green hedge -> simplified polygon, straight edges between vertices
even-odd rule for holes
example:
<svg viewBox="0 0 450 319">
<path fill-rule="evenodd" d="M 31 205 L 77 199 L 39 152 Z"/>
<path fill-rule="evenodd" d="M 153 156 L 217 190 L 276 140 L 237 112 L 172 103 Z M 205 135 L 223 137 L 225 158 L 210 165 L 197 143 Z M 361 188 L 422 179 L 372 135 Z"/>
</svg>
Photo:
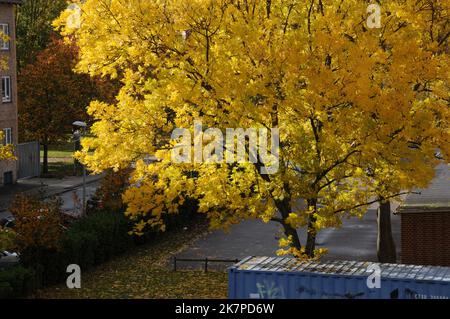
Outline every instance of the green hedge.
<svg viewBox="0 0 450 319">
<path fill-rule="evenodd" d="M 33 270 L 25 268 L 21 266 L 14 266 L 12 267 L 4 268 L 0 269 L 0 299 L 11 298 L 19 298 L 24 297 L 28 294 L 35 290 L 38 286 L 37 278 L 35 273 Z"/>
<path fill-rule="evenodd" d="M 134 246 L 133 237 L 128 234 L 131 228 L 131 224 L 122 214 L 102 213 L 98 213 L 87 218 L 76 222 L 72 226 L 64 236 L 62 242 L 62 253 L 60 257 L 64 260 L 64 263 L 77 264 L 84 268 L 100 264 L 108 260 L 112 257 L 123 253 Z"/>
<path fill-rule="evenodd" d="M 34 270 L 39 275 L 44 286 L 61 282 L 67 277 L 66 269 L 68 265 L 73 264 L 79 265 L 83 271 L 100 264 L 112 258 L 113 256 L 121 254 L 135 246 L 133 237 L 128 234 L 131 228 L 131 223 L 123 214 L 102 212 L 87 217 L 74 222 L 67 231 L 62 236 L 59 250 L 51 250 L 35 247 L 21 253 L 21 261 L 23 265 Z"/>
</svg>

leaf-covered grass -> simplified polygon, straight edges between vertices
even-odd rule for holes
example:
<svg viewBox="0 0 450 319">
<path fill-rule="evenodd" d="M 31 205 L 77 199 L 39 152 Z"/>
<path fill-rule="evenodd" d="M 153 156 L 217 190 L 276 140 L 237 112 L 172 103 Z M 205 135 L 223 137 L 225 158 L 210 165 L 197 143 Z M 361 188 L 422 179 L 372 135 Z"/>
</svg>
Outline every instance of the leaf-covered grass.
<svg viewBox="0 0 450 319">
<path fill-rule="evenodd" d="M 149 244 L 140 247 L 128 253 L 102 265 L 91 271 L 86 272 L 81 275 L 82 288 L 70 290 L 64 284 L 40 290 L 35 294 L 35 298 L 119 298 L 123 299 L 138 298 L 227 298 L 227 272 L 212 271 L 205 273 L 200 270 L 196 271 L 186 270 L 173 272 L 170 262 L 172 256 L 183 250 L 199 237 L 206 233 L 207 229 L 206 225 L 191 226 L 188 230 L 180 230 L 162 234 L 159 239 Z"/>
<path fill-rule="evenodd" d="M 42 174 L 41 177 L 50 178 L 62 178 L 66 176 L 73 176 L 75 172 L 74 173 L 74 168 L 73 159 L 71 162 L 63 161 L 53 162 L 49 162 L 48 166 L 48 170 L 49 170 L 48 174 Z M 77 174 L 77 175 L 81 175 L 81 169 L 78 169 Z M 42 168 L 43 166 L 41 162 L 41 164 L 41 171 L 42 173 Z"/>
</svg>

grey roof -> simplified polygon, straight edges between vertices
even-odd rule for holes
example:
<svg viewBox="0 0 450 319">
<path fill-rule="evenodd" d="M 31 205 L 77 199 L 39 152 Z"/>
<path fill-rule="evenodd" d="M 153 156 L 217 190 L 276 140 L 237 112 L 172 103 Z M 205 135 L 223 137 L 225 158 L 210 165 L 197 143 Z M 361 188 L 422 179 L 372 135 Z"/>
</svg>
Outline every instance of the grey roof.
<svg viewBox="0 0 450 319">
<path fill-rule="evenodd" d="M 368 266 L 377 265 L 381 268 L 381 276 L 385 278 L 403 280 L 438 281 L 450 282 L 450 267 L 413 265 L 378 263 L 355 261 L 327 261 L 323 262 L 311 261 L 300 261 L 294 258 L 288 257 L 248 257 L 230 268 L 240 271 L 275 272 L 306 273 L 329 275 L 350 276 L 361 276 L 366 277 L 374 272 L 368 269 Z"/>
<path fill-rule="evenodd" d="M 23 0 L 0 0 L 0 3 L 13 4 L 22 4 L 23 2 Z"/>
<path fill-rule="evenodd" d="M 436 167 L 436 175 L 431 184 L 428 188 L 416 190 L 421 194 L 412 194 L 408 196 L 403 204 L 398 208 L 397 212 L 402 214 L 406 213 L 441 212 L 446 212 L 450 213 L 450 174 L 449 165 L 443 165 Z"/>
</svg>

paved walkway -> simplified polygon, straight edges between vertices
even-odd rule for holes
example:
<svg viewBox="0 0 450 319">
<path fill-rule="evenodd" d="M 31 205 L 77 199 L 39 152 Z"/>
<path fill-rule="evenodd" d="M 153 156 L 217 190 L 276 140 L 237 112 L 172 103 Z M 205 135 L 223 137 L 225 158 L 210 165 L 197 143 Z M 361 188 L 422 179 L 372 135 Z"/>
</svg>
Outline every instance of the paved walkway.
<svg viewBox="0 0 450 319">
<path fill-rule="evenodd" d="M 220 230 L 212 232 L 203 238 L 194 243 L 191 247 L 177 255 L 177 258 L 185 258 L 234 259 L 241 259 L 248 256 L 275 256 L 278 249 L 278 240 L 282 232 L 281 227 L 273 222 L 266 224 L 258 220 L 248 220 L 232 227 L 230 232 L 226 233 Z M 377 261 L 376 251 L 377 231 L 376 208 L 371 207 L 363 219 L 353 218 L 344 220 L 342 227 L 338 229 L 325 229 L 318 234 L 317 243 L 317 248 L 326 248 L 330 250 L 323 260 L 348 260 Z M 399 252 L 400 244 L 400 217 L 393 214 L 392 219 L 393 236 Z M 179 262 L 179 268 L 187 268 L 202 267 L 202 263 Z M 300 229 L 299 233 L 302 244 L 306 243 L 306 229 Z M 222 268 L 224 264 L 217 264 Z"/>
</svg>

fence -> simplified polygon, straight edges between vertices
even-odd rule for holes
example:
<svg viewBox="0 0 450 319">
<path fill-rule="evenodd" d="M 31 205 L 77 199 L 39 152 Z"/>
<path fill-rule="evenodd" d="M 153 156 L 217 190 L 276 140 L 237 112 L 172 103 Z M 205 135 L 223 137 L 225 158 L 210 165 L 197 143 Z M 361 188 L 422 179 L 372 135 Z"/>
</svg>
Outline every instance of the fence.
<svg viewBox="0 0 450 319">
<path fill-rule="evenodd" d="M 25 178 L 38 177 L 40 174 L 40 147 L 39 142 L 31 142 L 27 143 L 17 144 L 17 151 L 19 164 L 18 175 L 19 179 Z"/>
<path fill-rule="evenodd" d="M 173 270 L 177 272 L 177 263 L 182 262 L 194 262 L 203 263 L 205 272 L 208 272 L 208 263 L 230 263 L 234 264 L 239 262 L 241 260 L 237 259 L 212 259 L 206 258 L 202 259 L 188 258 L 180 258 L 174 257 L 173 260 Z"/>
</svg>

